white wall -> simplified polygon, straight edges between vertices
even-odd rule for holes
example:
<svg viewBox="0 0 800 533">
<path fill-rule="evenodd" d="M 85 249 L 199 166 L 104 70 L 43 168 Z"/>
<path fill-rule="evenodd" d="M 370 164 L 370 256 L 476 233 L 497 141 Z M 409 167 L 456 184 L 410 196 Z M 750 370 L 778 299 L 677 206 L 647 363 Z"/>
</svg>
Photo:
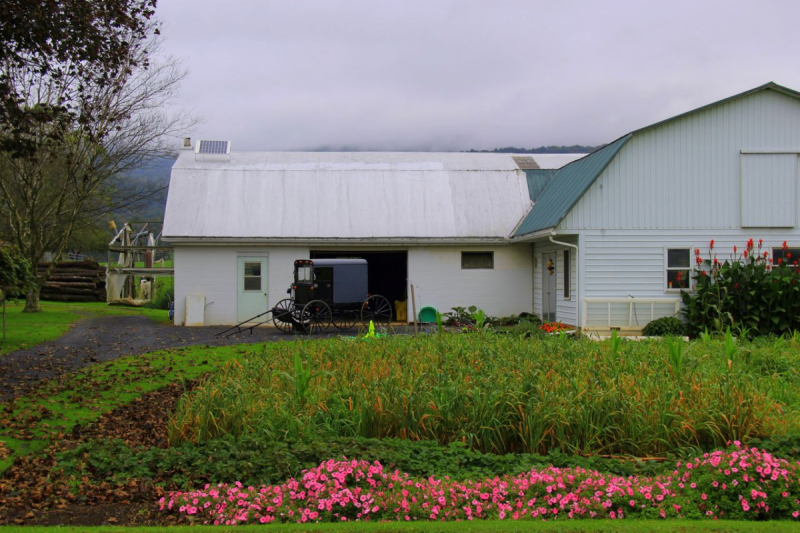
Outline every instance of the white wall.
<svg viewBox="0 0 800 533">
<path fill-rule="evenodd" d="M 771 90 L 767 90 L 708 109 L 634 135 L 566 217 L 559 226 L 560 230 L 589 229 L 728 229 L 741 228 L 742 203 L 760 202 L 749 206 L 757 211 L 774 209 L 778 191 L 759 198 L 742 198 L 742 151 L 787 151 L 800 152 L 800 100 Z M 796 187 L 791 203 L 795 210 L 800 203 L 800 187 Z M 768 176 L 764 176 L 764 187 L 773 185 Z M 784 199 L 780 203 L 786 210 Z"/>
<path fill-rule="evenodd" d="M 679 298 L 680 291 L 669 291 L 665 285 L 666 248 L 700 248 L 702 259 L 708 259 L 710 240 L 716 241 L 714 251 L 720 261 L 731 258 L 735 244 L 740 255 L 751 237 L 756 243 L 763 238 L 763 251 L 771 252 L 771 247 L 780 248 L 785 240 L 791 247 L 800 247 L 800 229 L 760 229 L 666 230 L 595 230 L 582 232 L 583 257 L 585 262 L 581 280 L 585 298 L 627 298 L 630 294 L 634 299 L 663 298 Z M 587 325 L 595 325 L 606 320 L 607 310 L 601 305 L 587 308 Z M 644 326 L 650 319 L 648 303 L 644 313 L 642 307 L 638 308 L 638 326 Z M 655 317 L 673 315 L 672 308 L 666 305 L 656 308 Z M 627 321 L 628 314 L 623 305 L 613 313 L 620 314 L 619 319 Z"/>
<path fill-rule="evenodd" d="M 578 262 L 575 249 L 553 244 L 548 241 L 535 243 L 533 253 L 535 265 L 533 273 L 534 295 L 533 312 L 541 317 L 542 309 L 542 284 L 544 264 L 541 255 L 555 252 L 556 260 L 556 288 L 557 292 L 556 303 L 556 320 L 569 325 L 577 325 L 578 305 L 577 306 L 578 285 L 577 266 Z M 565 299 L 564 294 L 564 261 L 563 252 L 566 248 L 570 250 L 570 299 Z M 577 244 L 577 238 L 566 236 L 557 236 L 555 240 Z"/>
<path fill-rule="evenodd" d="M 492 316 L 503 316 L 532 311 L 532 267 L 530 245 L 522 245 L 487 247 L 408 247 L 408 279 L 415 285 L 417 310 L 430 305 L 441 312 L 448 312 L 452 307 L 476 305 Z M 293 260 L 310 257 L 309 248 L 277 247 L 177 246 L 175 251 L 176 293 L 176 324 L 183 324 L 186 294 L 205 294 L 207 304 L 205 322 L 208 326 L 236 323 L 237 269 L 237 257 L 243 255 L 252 256 L 267 255 L 269 263 L 268 282 L 270 307 L 286 296 L 285 290 L 292 284 Z M 494 270 L 461 269 L 461 251 L 494 251 Z M 412 316 L 410 297 L 408 317 Z M 354 251 L 355 247 L 349 246 L 347 251 Z"/>
<path fill-rule="evenodd" d="M 417 311 L 426 306 L 431 306 L 443 313 L 457 306 L 467 307 L 473 304 L 491 316 L 506 316 L 523 312 L 532 312 L 532 266 L 530 245 L 519 245 L 488 247 L 416 247 L 408 249 L 408 280 L 415 285 Z M 461 269 L 461 251 L 494 251 L 494 269 Z"/>
<path fill-rule="evenodd" d="M 185 298 L 187 294 L 204 294 L 206 303 L 205 316 L 205 325 L 223 325 L 237 323 L 237 256 L 268 256 L 268 305 L 271 307 L 284 298 L 293 278 L 293 264 L 296 259 L 309 258 L 309 249 L 298 247 L 269 247 L 187 246 L 176 246 L 174 263 L 175 269 L 175 324 L 183 324 L 185 316 Z"/>
</svg>

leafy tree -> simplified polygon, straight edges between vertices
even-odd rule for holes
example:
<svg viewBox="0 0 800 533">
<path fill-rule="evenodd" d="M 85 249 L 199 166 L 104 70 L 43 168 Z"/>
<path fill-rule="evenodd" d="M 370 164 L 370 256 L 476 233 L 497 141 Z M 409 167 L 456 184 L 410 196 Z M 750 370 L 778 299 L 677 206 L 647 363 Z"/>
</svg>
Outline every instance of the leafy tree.
<svg viewBox="0 0 800 533">
<path fill-rule="evenodd" d="M 131 69 L 147 66 L 148 57 L 135 53 L 138 43 L 147 39 L 153 28 L 150 20 L 154 13 L 157 0 L 3 0 L 0 21 L 0 61 L 3 71 L 0 75 L 0 149 L 22 157 L 35 157 L 43 139 L 59 141 L 75 127 L 95 122 L 104 111 L 104 93 L 97 88 L 112 89 L 128 76 Z M 19 73 L 27 73 L 30 78 L 54 82 L 43 89 L 51 92 L 48 98 L 31 105 L 27 84 L 20 82 Z"/>
<path fill-rule="evenodd" d="M 28 260 L 32 274 L 45 252 L 51 252 L 55 259 L 27 294 L 25 311 L 39 311 L 39 292 L 57 261 L 67 249 L 74 233 L 94 224 L 112 210 L 133 204 L 160 192 L 137 180 L 126 180 L 126 176 L 152 160 L 170 155 L 174 151 L 169 136 L 180 136 L 196 122 L 184 113 L 167 114 L 164 110 L 175 95 L 185 74 L 174 58 L 159 59 L 158 24 L 144 21 L 142 28 L 146 38 L 128 38 L 125 59 L 111 77 L 91 78 L 89 86 L 81 70 L 71 71 L 71 64 L 65 65 L 69 76 L 60 67 L 42 71 L 21 68 L 13 63 L 5 63 L 2 76 L 13 83 L 15 92 L 25 103 L 25 109 L 32 110 L 62 108 L 67 101 L 66 110 L 79 109 L 79 113 L 66 112 L 58 123 L 40 122 L 28 131 L 26 151 L 10 149 L 0 153 L 0 234 L 17 245 Z"/>
</svg>

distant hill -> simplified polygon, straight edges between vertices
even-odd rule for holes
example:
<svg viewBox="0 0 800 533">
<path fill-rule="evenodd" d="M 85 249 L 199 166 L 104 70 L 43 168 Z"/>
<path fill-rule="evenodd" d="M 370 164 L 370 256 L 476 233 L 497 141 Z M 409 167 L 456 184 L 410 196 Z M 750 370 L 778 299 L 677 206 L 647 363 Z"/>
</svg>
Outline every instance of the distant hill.
<svg viewBox="0 0 800 533">
<path fill-rule="evenodd" d="M 604 145 L 596 146 L 573 145 L 571 146 L 543 146 L 536 148 L 525 149 L 527 148 L 509 147 L 498 148 L 491 150 L 477 150 L 473 149 L 466 151 L 469 153 L 500 153 L 555 154 L 590 153 Z"/>
<path fill-rule="evenodd" d="M 163 221 L 167 193 L 172 165 L 174 164 L 176 158 L 161 158 L 150 162 L 145 166 L 125 177 L 124 182 L 133 189 L 144 188 L 151 190 L 162 189 L 158 192 L 135 204 L 117 210 L 109 216 L 120 228 L 122 223 L 136 221 Z"/>
</svg>

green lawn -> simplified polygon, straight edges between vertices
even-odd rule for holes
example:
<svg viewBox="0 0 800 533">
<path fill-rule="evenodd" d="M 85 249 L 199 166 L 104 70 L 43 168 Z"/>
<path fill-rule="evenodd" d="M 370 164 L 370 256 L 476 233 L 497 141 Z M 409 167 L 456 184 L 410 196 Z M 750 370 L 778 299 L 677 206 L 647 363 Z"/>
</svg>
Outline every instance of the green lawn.
<svg viewBox="0 0 800 533">
<path fill-rule="evenodd" d="M 113 306 L 108 306 L 103 302 L 73 303 L 51 302 L 41 302 L 42 313 L 23 313 L 24 301 L 19 300 L 6 302 L 6 341 L 0 336 L 0 356 L 13 351 L 26 348 L 58 338 L 69 330 L 75 322 L 84 317 L 106 315 L 144 315 L 158 321 L 168 321 L 168 311 L 144 308 L 136 308 Z"/>
<path fill-rule="evenodd" d="M 610 533 L 620 531 L 645 532 L 687 532 L 744 533 L 765 531 L 784 532 L 796 532 L 800 526 L 795 522 L 685 521 L 625 520 L 621 521 L 565 521 L 553 522 L 533 521 L 517 522 L 505 520 L 439 523 L 359 523 L 296 525 L 273 524 L 269 525 L 225 527 L 220 526 L 136 527 L 113 527 L 109 526 L 91 527 L 0 527 L 1 532 L 45 532 L 76 533 L 86 531 L 102 531 L 131 533 L 162 531 L 199 533 L 203 532 L 258 531 L 269 533 L 334 532 L 426 533 L 455 533 L 459 532 L 480 533 L 531 533 Z"/>
</svg>

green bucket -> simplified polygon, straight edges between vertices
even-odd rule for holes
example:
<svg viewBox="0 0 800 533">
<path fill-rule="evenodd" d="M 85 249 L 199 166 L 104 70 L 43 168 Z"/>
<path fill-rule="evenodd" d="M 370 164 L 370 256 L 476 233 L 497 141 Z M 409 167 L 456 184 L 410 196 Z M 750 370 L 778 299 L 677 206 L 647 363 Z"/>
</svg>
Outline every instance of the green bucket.
<svg viewBox="0 0 800 533">
<path fill-rule="evenodd" d="M 436 323 L 437 311 L 435 308 L 427 306 L 421 309 L 418 314 L 418 319 L 420 323 Z"/>
</svg>

